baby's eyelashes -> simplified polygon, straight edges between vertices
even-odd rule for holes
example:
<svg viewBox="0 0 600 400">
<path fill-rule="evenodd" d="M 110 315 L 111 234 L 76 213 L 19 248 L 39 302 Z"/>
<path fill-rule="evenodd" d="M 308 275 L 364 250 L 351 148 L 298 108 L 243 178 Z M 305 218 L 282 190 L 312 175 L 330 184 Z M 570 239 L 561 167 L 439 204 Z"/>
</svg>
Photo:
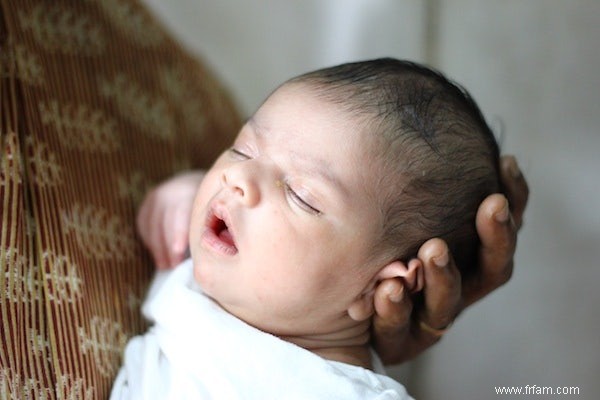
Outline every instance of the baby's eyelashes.
<svg viewBox="0 0 600 400">
<path fill-rule="evenodd" d="M 311 200 L 310 200 L 298 190 L 293 189 L 289 184 L 284 181 L 277 179 L 274 184 L 279 188 L 283 188 L 289 199 L 298 207 L 309 214 L 319 216 L 323 212 L 313 205 Z M 235 146 L 228 148 L 228 151 L 233 159 L 241 161 L 251 160 L 253 157 L 243 150 Z M 302 190 L 302 192 L 306 192 L 306 190 Z"/>
<path fill-rule="evenodd" d="M 288 195 L 295 204 L 300 208 L 310 214 L 318 216 L 323 213 L 318 209 L 313 206 L 306 200 L 302 197 L 287 184 L 285 184 L 285 189 Z"/>
<path fill-rule="evenodd" d="M 229 151 L 233 157 L 242 160 L 247 160 L 251 158 L 251 157 L 242 151 L 234 147 L 230 147 Z"/>
</svg>

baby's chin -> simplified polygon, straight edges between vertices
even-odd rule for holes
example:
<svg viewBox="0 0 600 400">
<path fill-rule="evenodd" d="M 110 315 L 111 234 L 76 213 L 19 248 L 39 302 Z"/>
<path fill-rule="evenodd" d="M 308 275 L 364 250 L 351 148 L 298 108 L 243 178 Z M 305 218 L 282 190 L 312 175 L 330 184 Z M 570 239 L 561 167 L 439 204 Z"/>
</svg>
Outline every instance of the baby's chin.
<svg viewBox="0 0 600 400">
<path fill-rule="evenodd" d="M 205 294 L 209 294 L 211 286 L 210 272 L 207 267 L 207 263 L 200 260 L 201 257 L 197 256 L 192 256 L 193 262 L 193 275 L 195 282 L 199 284 Z"/>
</svg>

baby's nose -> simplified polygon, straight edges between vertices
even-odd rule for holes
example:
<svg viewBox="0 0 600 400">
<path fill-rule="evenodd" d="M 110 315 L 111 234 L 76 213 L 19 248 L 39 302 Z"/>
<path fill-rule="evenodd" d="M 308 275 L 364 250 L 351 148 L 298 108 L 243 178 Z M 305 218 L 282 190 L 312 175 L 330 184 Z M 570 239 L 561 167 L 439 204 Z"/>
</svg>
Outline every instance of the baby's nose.
<svg viewBox="0 0 600 400">
<path fill-rule="evenodd" d="M 250 166 L 239 163 L 224 170 L 221 178 L 223 186 L 230 189 L 246 206 L 253 206 L 257 204 L 260 198 L 260 194 L 258 182 L 256 180 Z"/>
</svg>

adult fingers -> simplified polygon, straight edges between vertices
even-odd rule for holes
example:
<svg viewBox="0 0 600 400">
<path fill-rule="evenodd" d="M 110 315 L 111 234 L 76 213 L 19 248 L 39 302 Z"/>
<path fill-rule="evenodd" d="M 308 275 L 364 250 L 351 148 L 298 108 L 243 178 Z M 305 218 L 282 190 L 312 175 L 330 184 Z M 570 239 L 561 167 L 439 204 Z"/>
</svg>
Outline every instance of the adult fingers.
<svg viewBox="0 0 600 400">
<path fill-rule="evenodd" d="M 434 329 L 444 329 L 452 323 L 460 311 L 461 307 L 461 276 L 450 254 L 446 243 L 442 239 L 435 238 L 429 240 L 421 246 L 418 253 L 418 257 L 423 264 L 425 282 L 424 291 L 424 307 L 419 318 L 421 322 Z"/>
<path fill-rule="evenodd" d="M 492 194 L 483 201 L 478 210 L 476 218 L 476 226 L 480 241 L 478 273 L 474 278 L 465 282 L 463 297 L 467 306 L 483 297 L 510 279 L 513 269 L 513 259 L 515 250 L 517 234 L 517 228 L 511 216 L 507 199 L 502 194 Z"/>
<path fill-rule="evenodd" d="M 404 285 L 400 279 L 387 279 L 375 288 L 374 300 L 376 329 L 378 332 L 387 333 L 392 333 L 403 327 L 407 324 L 411 314 L 412 306 L 410 296 L 405 291 Z"/>
<path fill-rule="evenodd" d="M 387 279 L 377 286 L 374 295 L 374 302 L 375 314 L 373 318 L 373 336 L 375 349 L 385 363 L 397 362 L 397 360 L 403 359 L 411 322 L 410 318 L 413 305 L 410 295 L 406 291 L 404 285 L 400 279 Z"/>
<path fill-rule="evenodd" d="M 517 228 L 521 228 L 523 221 L 523 216 L 529 197 L 529 187 L 525 178 L 520 169 L 514 156 L 507 155 L 501 157 L 500 166 L 501 179 L 505 189 L 506 195 L 509 201 L 511 209 L 511 213 Z"/>
</svg>

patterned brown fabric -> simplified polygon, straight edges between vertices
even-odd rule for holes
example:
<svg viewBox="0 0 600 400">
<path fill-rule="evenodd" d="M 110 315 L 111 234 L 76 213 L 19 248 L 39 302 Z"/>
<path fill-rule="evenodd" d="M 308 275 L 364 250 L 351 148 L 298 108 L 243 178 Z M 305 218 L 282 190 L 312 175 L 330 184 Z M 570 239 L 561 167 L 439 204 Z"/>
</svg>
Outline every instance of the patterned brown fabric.
<svg viewBox="0 0 600 400">
<path fill-rule="evenodd" d="M 152 185 L 182 169 L 206 167 L 232 139 L 241 122 L 228 96 L 204 66 L 185 52 L 136 0 L 0 0 L 0 364 L 0 399 L 106 399 L 120 363 L 125 340 L 146 328 L 138 310 L 153 270 L 149 255 L 142 247 L 134 229 L 135 213 L 144 193 Z"/>
</svg>

